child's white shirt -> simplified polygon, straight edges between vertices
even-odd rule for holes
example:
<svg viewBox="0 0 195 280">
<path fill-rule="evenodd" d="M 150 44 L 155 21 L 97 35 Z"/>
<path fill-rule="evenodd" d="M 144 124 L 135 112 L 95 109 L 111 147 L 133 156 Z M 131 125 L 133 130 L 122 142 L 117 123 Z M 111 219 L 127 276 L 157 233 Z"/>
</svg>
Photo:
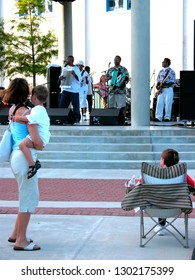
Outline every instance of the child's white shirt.
<svg viewBox="0 0 195 280">
<path fill-rule="evenodd" d="M 43 142 L 44 146 L 48 143 L 50 138 L 51 134 L 49 130 L 50 126 L 50 119 L 46 110 L 44 106 L 38 105 L 31 109 L 30 114 L 26 116 L 28 120 L 28 124 L 36 124 L 38 129 L 38 132 L 40 137 Z M 32 141 L 32 140 L 29 134 L 27 137 Z"/>
</svg>

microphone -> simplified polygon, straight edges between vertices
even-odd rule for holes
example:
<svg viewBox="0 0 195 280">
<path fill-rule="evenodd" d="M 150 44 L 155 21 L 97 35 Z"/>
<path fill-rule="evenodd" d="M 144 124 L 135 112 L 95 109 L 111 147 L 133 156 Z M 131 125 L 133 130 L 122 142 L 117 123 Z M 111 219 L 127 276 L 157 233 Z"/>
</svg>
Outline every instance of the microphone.
<svg viewBox="0 0 195 280">
<path fill-rule="evenodd" d="M 111 62 L 108 63 L 108 68 L 110 68 Z"/>
</svg>

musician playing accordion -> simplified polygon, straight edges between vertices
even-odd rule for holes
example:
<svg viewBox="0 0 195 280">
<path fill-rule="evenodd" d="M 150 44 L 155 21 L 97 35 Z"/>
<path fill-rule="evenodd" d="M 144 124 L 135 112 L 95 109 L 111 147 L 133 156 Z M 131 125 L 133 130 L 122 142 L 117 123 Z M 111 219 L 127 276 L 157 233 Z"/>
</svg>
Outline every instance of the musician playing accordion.
<svg viewBox="0 0 195 280">
<path fill-rule="evenodd" d="M 114 67 L 109 68 L 106 74 L 106 78 L 109 83 L 108 102 L 108 108 L 122 108 L 122 110 L 125 117 L 126 115 L 126 84 L 128 83 L 129 79 L 129 75 L 128 70 L 124 67 L 120 65 L 121 61 L 121 57 L 117 55 L 114 59 Z"/>
</svg>

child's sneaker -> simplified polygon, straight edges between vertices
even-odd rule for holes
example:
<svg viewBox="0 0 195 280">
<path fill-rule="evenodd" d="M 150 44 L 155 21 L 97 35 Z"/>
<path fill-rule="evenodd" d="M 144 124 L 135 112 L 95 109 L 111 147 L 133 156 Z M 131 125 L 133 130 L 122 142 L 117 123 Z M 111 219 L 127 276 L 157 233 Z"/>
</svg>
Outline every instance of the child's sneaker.
<svg viewBox="0 0 195 280">
<path fill-rule="evenodd" d="M 41 168 L 41 164 L 39 160 L 36 160 L 35 165 L 35 166 L 37 170 Z"/>
<path fill-rule="evenodd" d="M 134 189 L 136 183 L 135 180 L 135 176 L 134 174 L 130 180 L 125 182 L 126 191 L 125 189 L 126 194 L 130 192 L 130 191 Z"/>
<path fill-rule="evenodd" d="M 83 121 L 87 121 L 87 119 L 86 114 L 83 114 Z"/>
</svg>

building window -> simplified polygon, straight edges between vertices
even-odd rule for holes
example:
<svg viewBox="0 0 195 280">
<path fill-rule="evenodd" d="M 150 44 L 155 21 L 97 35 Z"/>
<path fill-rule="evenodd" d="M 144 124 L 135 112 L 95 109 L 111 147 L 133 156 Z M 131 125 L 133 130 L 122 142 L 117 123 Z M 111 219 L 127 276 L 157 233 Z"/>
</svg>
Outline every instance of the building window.
<svg viewBox="0 0 195 280">
<path fill-rule="evenodd" d="M 52 12 L 52 0 L 45 0 L 45 11 L 43 12 L 47 13 Z"/>
<path fill-rule="evenodd" d="M 107 3 L 106 8 L 107 6 L 107 12 L 115 11 L 124 10 L 130 10 L 131 8 L 131 0 L 107 0 L 106 5 Z"/>
<path fill-rule="evenodd" d="M 131 8 L 131 0 L 128 0 L 127 3 L 127 9 L 130 10 Z"/>
<path fill-rule="evenodd" d="M 52 0 L 44 0 L 43 2 L 43 6 L 44 5 L 42 10 L 41 13 L 37 7 L 36 7 L 33 12 L 34 15 L 39 15 L 43 13 L 51 13 L 53 10 L 52 4 Z M 19 14 L 20 17 L 25 16 L 25 14 Z M 18 0 L 20 1 L 22 0 Z"/>
</svg>

